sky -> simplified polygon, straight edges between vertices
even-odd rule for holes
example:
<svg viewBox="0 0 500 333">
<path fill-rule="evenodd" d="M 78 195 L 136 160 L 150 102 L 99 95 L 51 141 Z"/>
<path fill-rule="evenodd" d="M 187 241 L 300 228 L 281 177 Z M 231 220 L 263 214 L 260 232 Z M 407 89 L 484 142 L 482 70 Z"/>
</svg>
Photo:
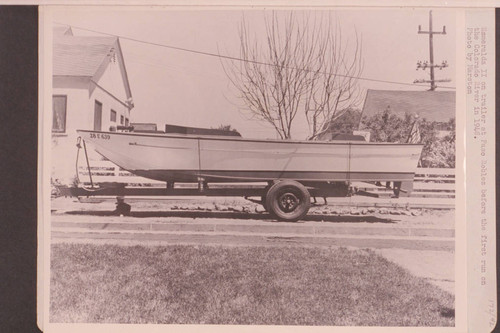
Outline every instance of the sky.
<svg viewBox="0 0 500 333">
<path fill-rule="evenodd" d="M 131 122 L 157 123 L 161 130 L 165 123 L 208 128 L 229 125 L 238 130 L 244 137 L 261 138 L 276 138 L 274 130 L 265 123 L 250 119 L 250 115 L 226 76 L 220 58 L 161 47 L 120 38 L 121 45 L 135 106 L 131 113 Z M 64 24 L 72 26 L 75 35 L 100 35 L 78 28 L 83 28 L 124 37 L 198 51 L 238 57 L 240 44 L 238 30 L 243 17 L 256 41 L 265 41 L 264 16 L 270 14 L 271 10 L 244 10 L 202 9 L 192 10 L 145 6 L 86 7 L 75 6 L 71 7 L 53 7 L 52 18 L 55 25 Z M 356 33 L 362 39 L 363 78 L 400 82 L 410 84 L 416 79 L 429 79 L 429 72 L 416 71 L 416 61 L 429 60 L 429 40 L 427 34 L 418 34 L 418 25 L 427 32 L 429 21 L 429 9 L 392 9 L 345 9 L 333 10 L 328 13 L 340 26 L 345 40 L 352 40 Z M 436 71 L 436 79 L 452 79 L 443 85 L 454 87 L 456 66 L 455 51 L 455 12 L 451 9 L 433 9 L 433 31 L 440 31 L 446 26 L 447 35 L 434 35 L 434 59 L 437 64 L 446 59 L 450 67 Z M 365 94 L 368 89 L 395 90 L 428 90 L 428 86 L 412 86 L 360 80 L 360 87 Z M 308 136 L 306 120 L 298 117 L 292 132 L 293 139 L 303 139 Z M 287 15 L 287 10 L 276 11 L 278 16 Z M 312 15 L 326 15 L 324 10 Z"/>
</svg>

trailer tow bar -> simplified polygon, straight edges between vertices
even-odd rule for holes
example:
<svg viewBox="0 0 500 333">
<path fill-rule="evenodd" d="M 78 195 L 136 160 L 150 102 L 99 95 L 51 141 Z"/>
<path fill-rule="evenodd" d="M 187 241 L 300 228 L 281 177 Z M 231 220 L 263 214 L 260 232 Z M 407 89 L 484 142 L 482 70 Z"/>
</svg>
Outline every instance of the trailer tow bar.
<svg viewBox="0 0 500 333">
<path fill-rule="evenodd" d="M 79 151 L 82 147 L 81 142 L 83 141 L 83 146 L 85 154 L 87 166 L 87 168 L 89 175 L 91 186 L 92 189 L 96 188 L 94 186 L 94 185 L 91 172 L 91 169 L 88 157 L 85 140 L 82 140 L 81 136 L 77 138 L 77 143 L 76 145 L 78 148 L 76 163 L 76 177 L 79 178 L 78 175 L 78 163 Z"/>
</svg>

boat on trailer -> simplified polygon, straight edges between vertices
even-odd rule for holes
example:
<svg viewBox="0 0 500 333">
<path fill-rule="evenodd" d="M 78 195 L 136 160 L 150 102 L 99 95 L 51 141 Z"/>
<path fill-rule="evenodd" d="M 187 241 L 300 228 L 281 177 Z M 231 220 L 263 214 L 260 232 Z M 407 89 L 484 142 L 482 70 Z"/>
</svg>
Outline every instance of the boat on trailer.
<svg viewBox="0 0 500 333">
<path fill-rule="evenodd" d="M 86 142 L 91 144 L 97 152 L 120 167 L 136 175 L 152 179 L 166 182 L 165 192 L 159 192 L 167 195 L 173 191 L 175 182 L 194 182 L 199 184 L 198 192 L 207 191 L 208 183 L 265 182 L 269 185 L 260 191 L 250 194 L 260 194 L 262 204 L 275 217 L 285 220 L 297 220 L 305 216 L 309 208 L 311 195 L 331 196 L 348 195 L 349 184 L 353 182 L 392 182 L 398 185 L 405 194 L 411 192 L 414 176 L 423 146 L 419 144 L 377 143 L 361 141 L 319 141 L 265 140 L 249 139 L 233 136 L 165 133 L 151 133 L 78 130 L 80 137 Z M 241 193 L 227 191 L 222 193 Z"/>
</svg>

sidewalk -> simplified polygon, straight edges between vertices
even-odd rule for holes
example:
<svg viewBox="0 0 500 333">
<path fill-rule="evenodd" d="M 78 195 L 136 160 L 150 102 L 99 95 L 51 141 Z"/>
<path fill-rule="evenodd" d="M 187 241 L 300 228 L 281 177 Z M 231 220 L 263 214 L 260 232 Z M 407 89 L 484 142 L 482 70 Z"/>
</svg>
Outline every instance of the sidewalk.
<svg viewBox="0 0 500 333">
<path fill-rule="evenodd" d="M 383 256 L 387 259 L 401 266 L 409 271 L 413 275 L 424 278 L 427 282 L 431 283 L 452 294 L 455 294 L 455 252 L 436 251 L 416 250 L 394 249 L 377 249 L 375 251 Z"/>
</svg>

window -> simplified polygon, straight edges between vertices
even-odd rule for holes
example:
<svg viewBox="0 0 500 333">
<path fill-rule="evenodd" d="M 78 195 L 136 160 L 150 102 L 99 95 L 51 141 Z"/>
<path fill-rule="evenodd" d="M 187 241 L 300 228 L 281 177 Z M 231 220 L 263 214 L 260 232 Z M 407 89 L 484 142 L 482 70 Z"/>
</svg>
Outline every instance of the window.
<svg viewBox="0 0 500 333">
<path fill-rule="evenodd" d="M 120 124 L 123 125 L 124 123 L 124 117 L 122 114 L 120 117 Z"/>
<path fill-rule="evenodd" d="M 110 117 L 110 121 L 112 122 L 116 122 L 117 116 L 117 112 L 113 110 L 111 110 Z"/>
<path fill-rule="evenodd" d="M 125 118 L 125 126 L 129 126 L 129 119 L 127 118 Z"/>
<path fill-rule="evenodd" d="M 62 133 L 66 132 L 66 123 L 67 101 L 67 96 L 63 95 L 53 95 L 53 119 L 52 132 L 58 133 Z"/>
<path fill-rule="evenodd" d="M 94 115 L 94 130 L 97 131 L 101 131 L 102 127 L 102 103 L 96 100 L 95 102 Z"/>
</svg>

